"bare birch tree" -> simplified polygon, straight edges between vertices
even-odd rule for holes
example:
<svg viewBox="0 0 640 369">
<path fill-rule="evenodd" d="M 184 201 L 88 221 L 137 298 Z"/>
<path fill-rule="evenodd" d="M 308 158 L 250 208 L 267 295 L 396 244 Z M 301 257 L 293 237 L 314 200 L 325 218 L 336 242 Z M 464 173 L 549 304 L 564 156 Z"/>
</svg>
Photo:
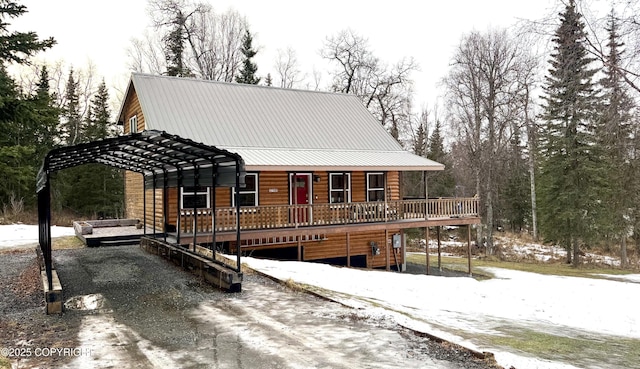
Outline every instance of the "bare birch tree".
<svg viewBox="0 0 640 369">
<path fill-rule="evenodd" d="M 327 38 L 321 52 L 321 56 L 337 67 L 330 73 L 332 79 L 331 90 L 344 93 L 355 94 L 362 100 L 364 104 L 390 132 L 394 137 L 400 141 L 402 132 L 408 132 L 411 104 L 413 94 L 412 87 L 413 82 L 410 77 L 411 73 L 417 70 L 418 66 L 412 58 L 405 58 L 390 66 L 385 64 L 371 52 L 367 39 L 350 30 L 345 30 Z"/>
<path fill-rule="evenodd" d="M 280 80 L 279 87 L 284 88 L 293 88 L 303 81 L 304 77 L 301 73 L 296 53 L 294 49 L 290 47 L 278 50 L 277 58 L 274 66 L 278 74 Z"/>
<path fill-rule="evenodd" d="M 184 45 L 183 55 L 185 67 L 196 77 L 204 79 L 228 82 L 232 82 L 237 74 L 243 60 L 241 52 L 242 38 L 247 29 L 247 20 L 236 11 L 232 10 L 220 14 L 216 13 L 210 5 L 203 3 L 195 3 L 184 0 L 149 0 L 153 34 L 144 34 L 141 39 L 133 39 L 128 51 L 130 61 L 129 66 L 134 71 L 160 74 L 167 70 L 167 53 L 162 40 L 173 31 L 175 26 L 181 26 Z"/>
<path fill-rule="evenodd" d="M 478 243 L 486 240 L 487 254 L 494 254 L 493 235 L 495 224 L 494 214 L 495 210 L 500 164 L 513 133 L 513 120 L 517 118 L 519 109 L 521 109 L 519 96 L 521 92 L 517 80 L 518 72 L 522 65 L 517 42 L 511 38 L 505 30 L 491 30 L 484 34 L 473 32 L 464 36 L 455 54 L 449 75 L 445 79 L 447 107 L 453 127 L 457 134 L 458 144 L 465 148 L 465 155 L 469 158 L 466 162 L 470 165 L 475 177 L 475 188 L 483 203 L 482 211 L 487 235 L 482 237 L 482 232 L 478 232 Z"/>
</svg>

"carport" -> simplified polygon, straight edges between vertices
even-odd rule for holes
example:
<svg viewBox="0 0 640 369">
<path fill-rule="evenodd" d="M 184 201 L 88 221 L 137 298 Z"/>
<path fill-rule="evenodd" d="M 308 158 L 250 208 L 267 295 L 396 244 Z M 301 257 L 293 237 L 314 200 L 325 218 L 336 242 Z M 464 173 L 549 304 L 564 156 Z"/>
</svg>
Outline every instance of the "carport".
<svg viewBox="0 0 640 369">
<path fill-rule="evenodd" d="M 162 131 L 148 130 L 139 133 L 54 149 L 47 154 L 37 177 L 37 183 L 39 234 L 39 242 L 49 291 L 54 290 L 54 280 L 51 255 L 51 210 L 50 175 L 57 171 L 89 163 L 96 163 L 143 174 L 144 191 L 151 189 L 154 193 L 158 189 L 165 191 L 170 187 L 195 186 L 220 187 L 239 187 L 244 185 L 245 167 L 243 159 L 237 154 Z M 240 240 L 239 213 L 240 201 L 236 201 L 236 237 L 238 244 Z M 236 270 L 240 274 L 240 248 L 238 248 Z M 155 229 L 155 195 L 152 210 Z M 146 230 L 146 202 L 144 224 Z M 166 243 L 166 229 L 164 235 Z"/>
</svg>

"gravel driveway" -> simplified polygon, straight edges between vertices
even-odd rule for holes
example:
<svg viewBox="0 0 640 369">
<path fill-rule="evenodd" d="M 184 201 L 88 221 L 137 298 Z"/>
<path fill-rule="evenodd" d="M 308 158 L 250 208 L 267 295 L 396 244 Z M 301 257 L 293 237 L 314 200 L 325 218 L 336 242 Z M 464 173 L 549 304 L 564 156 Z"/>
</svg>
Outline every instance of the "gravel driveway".
<svg viewBox="0 0 640 369">
<path fill-rule="evenodd" d="M 413 368 L 496 368 L 492 364 L 476 359 L 466 351 L 421 337 L 386 320 L 361 315 L 358 311 L 302 292 L 297 292 L 258 275 L 246 274 L 242 293 L 224 293 L 155 255 L 148 254 L 136 246 L 114 247 L 54 251 L 55 264 L 63 285 L 67 308 L 62 316 L 45 316 L 35 255 L 32 250 L 0 254 L 0 349 L 11 349 L 10 361 L 20 367 L 119 368 Z"/>
</svg>

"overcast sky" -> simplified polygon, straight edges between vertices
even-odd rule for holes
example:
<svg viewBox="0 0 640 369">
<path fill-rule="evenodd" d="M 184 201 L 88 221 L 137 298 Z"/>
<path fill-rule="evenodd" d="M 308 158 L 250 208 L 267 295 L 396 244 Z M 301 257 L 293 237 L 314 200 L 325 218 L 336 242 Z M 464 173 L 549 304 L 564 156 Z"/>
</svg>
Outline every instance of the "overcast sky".
<svg viewBox="0 0 640 369">
<path fill-rule="evenodd" d="M 439 92 L 435 86 L 447 72 L 450 59 L 463 34 L 475 30 L 484 31 L 491 27 L 506 27 L 523 18 L 536 19 L 544 16 L 557 1 L 551 0 L 519 1 L 509 0 L 453 0 L 433 2 L 407 0 L 377 1 L 327 0 L 314 2 L 294 0 L 216 0 L 211 2 L 217 12 L 224 12 L 231 7 L 247 18 L 254 37 L 254 45 L 260 49 L 256 59 L 259 75 L 264 76 L 269 72 L 275 77 L 274 64 L 278 49 L 293 48 L 297 52 L 302 71 L 311 77 L 312 71 L 325 65 L 318 53 L 326 37 L 349 27 L 367 39 L 375 55 L 385 62 L 394 63 L 404 57 L 412 57 L 419 63 L 421 71 L 414 74 L 417 107 L 427 104 L 432 106 Z M 77 69 L 85 67 L 90 59 L 96 66 L 98 74 L 105 77 L 107 84 L 124 90 L 128 77 L 126 50 L 134 37 L 140 37 L 149 23 L 146 0 L 121 0 L 99 1 L 77 0 L 23 0 L 29 13 L 13 21 L 14 28 L 23 31 L 36 31 L 42 38 L 52 36 L 59 42 L 55 47 L 40 56 L 48 61 L 63 60 Z"/>
</svg>

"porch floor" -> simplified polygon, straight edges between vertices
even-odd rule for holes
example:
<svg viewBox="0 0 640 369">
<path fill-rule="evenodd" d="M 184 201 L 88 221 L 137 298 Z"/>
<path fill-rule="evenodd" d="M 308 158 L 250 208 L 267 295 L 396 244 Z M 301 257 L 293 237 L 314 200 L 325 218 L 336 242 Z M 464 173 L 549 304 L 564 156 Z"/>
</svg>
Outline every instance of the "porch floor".
<svg viewBox="0 0 640 369">
<path fill-rule="evenodd" d="M 134 226 L 108 226 L 106 227 L 99 227 L 93 228 L 92 234 L 83 234 L 85 235 L 76 234 L 88 247 L 107 246 L 130 244 L 138 244 L 141 238 L 146 235 L 152 237 L 162 236 L 164 232 L 154 232 L 153 228 L 147 227 L 146 234 L 144 228 L 138 229 Z"/>
</svg>

